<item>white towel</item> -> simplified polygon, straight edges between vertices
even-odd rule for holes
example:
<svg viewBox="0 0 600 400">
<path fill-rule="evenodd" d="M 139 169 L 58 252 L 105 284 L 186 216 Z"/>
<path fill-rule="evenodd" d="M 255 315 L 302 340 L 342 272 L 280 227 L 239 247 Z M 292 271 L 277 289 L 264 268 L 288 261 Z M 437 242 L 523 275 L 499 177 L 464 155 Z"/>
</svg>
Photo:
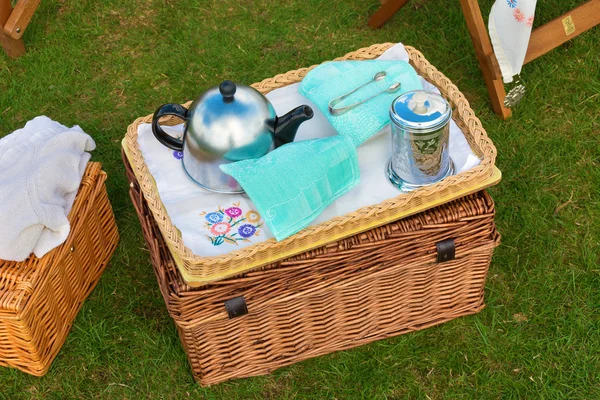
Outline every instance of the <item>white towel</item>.
<svg viewBox="0 0 600 400">
<path fill-rule="evenodd" d="M 42 116 L 29 121 L 25 126 L 0 140 L 0 259 L 14 261 L 23 261 L 33 252 L 37 257 L 41 257 L 64 242 L 68 237 L 70 226 L 67 216 L 71 209 L 90 155 L 87 151 L 93 150 L 95 146 L 94 140 L 78 126 L 68 128 L 46 117 Z"/>
<path fill-rule="evenodd" d="M 490 14 L 488 24 L 489 32 L 494 51 L 501 70 L 504 83 L 512 82 L 514 76 L 520 73 L 526 55 L 533 23 L 534 19 L 536 0 L 497 0 L 493 5 Z"/>
</svg>

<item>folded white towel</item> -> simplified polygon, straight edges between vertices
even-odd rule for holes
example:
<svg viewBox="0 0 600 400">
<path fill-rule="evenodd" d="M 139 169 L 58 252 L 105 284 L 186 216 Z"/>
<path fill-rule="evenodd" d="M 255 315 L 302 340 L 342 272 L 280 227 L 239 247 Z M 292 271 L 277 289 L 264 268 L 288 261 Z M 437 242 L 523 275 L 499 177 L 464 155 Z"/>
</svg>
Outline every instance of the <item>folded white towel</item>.
<svg viewBox="0 0 600 400">
<path fill-rule="evenodd" d="M 42 116 L 29 121 L 25 126 L 0 140 L 0 259 L 15 261 L 23 261 L 33 252 L 37 257 L 41 257 L 65 241 L 70 231 L 70 226 L 67 216 L 73 205 L 86 165 L 90 158 L 89 152 L 95 148 L 94 140 L 78 126 L 68 128 L 46 117 Z"/>
</svg>

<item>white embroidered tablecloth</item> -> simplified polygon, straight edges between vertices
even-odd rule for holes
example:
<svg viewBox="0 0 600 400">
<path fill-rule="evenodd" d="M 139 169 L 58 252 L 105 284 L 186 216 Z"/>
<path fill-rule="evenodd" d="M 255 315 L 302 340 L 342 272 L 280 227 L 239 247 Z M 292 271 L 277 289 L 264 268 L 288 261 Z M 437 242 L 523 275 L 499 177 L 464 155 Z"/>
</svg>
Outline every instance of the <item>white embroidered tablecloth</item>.
<svg viewBox="0 0 600 400">
<path fill-rule="evenodd" d="M 150 124 L 141 124 L 138 129 L 138 142 L 146 163 L 156 182 L 160 197 L 174 225 L 180 230 L 184 243 L 196 254 L 202 256 L 218 256 L 269 239 L 273 237 L 248 197 L 244 194 L 222 194 L 210 192 L 195 185 L 186 175 L 181 165 L 181 153 L 164 147 L 154 137 Z M 378 204 L 385 200 L 396 197 L 402 193 L 388 182 L 385 172 L 385 166 L 391 155 L 390 129 L 389 125 L 358 148 L 361 179 L 359 184 L 348 193 L 335 201 L 310 224 L 316 225 L 332 218 L 350 213 L 366 206 Z M 309 104 L 315 112 L 314 118 L 300 125 L 296 138 L 298 140 L 332 136 L 337 134 L 324 115 L 308 100 L 298 93 L 298 83 L 272 91 L 267 96 L 279 116 L 301 104 Z M 480 161 L 472 152 L 462 132 L 452 120 L 450 132 L 450 155 L 459 173 L 479 165 Z M 401 43 L 381 54 L 380 59 L 408 61 L 409 57 Z M 166 132 L 176 137 L 181 136 L 183 129 L 182 125 L 171 127 L 163 127 Z M 423 80 L 424 89 L 438 91 L 434 86 Z"/>
</svg>

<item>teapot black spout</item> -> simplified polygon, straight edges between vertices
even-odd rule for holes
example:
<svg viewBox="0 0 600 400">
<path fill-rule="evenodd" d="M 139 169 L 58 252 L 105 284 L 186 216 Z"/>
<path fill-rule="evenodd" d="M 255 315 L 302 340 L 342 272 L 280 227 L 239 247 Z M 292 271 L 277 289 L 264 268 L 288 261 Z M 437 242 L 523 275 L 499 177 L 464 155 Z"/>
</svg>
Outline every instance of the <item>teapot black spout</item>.
<svg viewBox="0 0 600 400">
<path fill-rule="evenodd" d="M 293 142 L 300 124 L 312 118 L 314 113 L 311 107 L 307 105 L 302 105 L 297 107 L 281 117 L 277 117 L 275 122 L 274 137 L 274 142 L 275 148 L 279 147 L 285 144 Z"/>
</svg>

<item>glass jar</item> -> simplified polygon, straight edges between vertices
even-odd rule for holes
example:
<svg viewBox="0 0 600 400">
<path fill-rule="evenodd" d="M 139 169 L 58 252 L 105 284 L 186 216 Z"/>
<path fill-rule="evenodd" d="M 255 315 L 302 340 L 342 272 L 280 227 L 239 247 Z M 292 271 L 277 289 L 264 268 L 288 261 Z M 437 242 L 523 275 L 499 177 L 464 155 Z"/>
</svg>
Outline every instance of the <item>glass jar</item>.
<svg viewBox="0 0 600 400">
<path fill-rule="evenodd" d="M 438 182 L 454 172 L 454 167 L 449 154 L 449 124 L 452 113 L 451 107 L 445 99 L 437 93 L 419 90 L 404 93 L 395 99 L 391 106 L 390 113 L 392 137 L 392 155 L 387 167 L 387 176 L 391 183 L 403 191 L 409 191 Z"/>
</svg>

